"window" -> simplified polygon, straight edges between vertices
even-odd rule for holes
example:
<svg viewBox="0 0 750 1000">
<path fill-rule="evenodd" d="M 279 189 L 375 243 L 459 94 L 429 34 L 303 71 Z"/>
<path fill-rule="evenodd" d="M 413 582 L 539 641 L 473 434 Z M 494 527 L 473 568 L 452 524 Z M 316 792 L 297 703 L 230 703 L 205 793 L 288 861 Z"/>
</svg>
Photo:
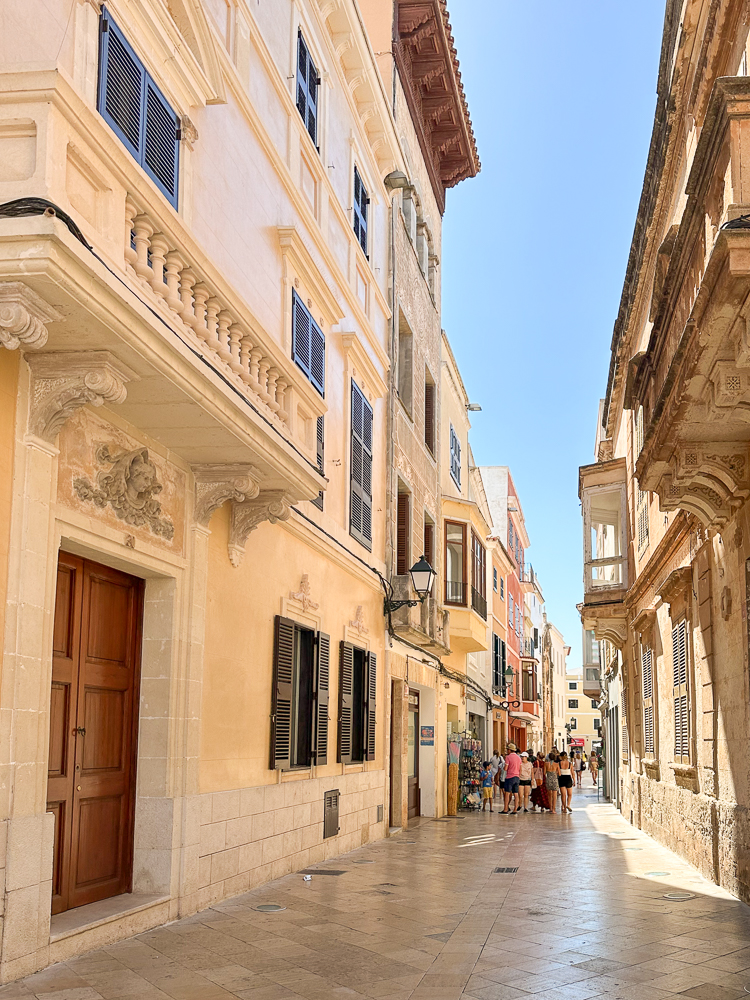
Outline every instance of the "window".
<svg viewBox="0 0 750 1000">
<path fill-rule="evenodd" d="M 298 34 L 298 49 L 296 83 L 296 104 L 306 128 L 313 142 L 317 147 L 318 90 L 320 83 L 319 75 L 310 55 L 308 48 L 300 30 Z"/>
<path fill-rule="evenodd" d="M 626 762 L 629 760 L 629 739 L 627 721 L 627 692 L 623 689 L 621 693 L 621 756 L 623 761 Z"/>
<path fill-rule="evenodd" d="M 478 536 L 472 531 L 471 539 L 472 545 L 472 598 L 471 607 L 486 620 L 487 614 L 486 589 L 486 551 Z"/>
<path fill-rule="evenodd" d="M 497 568 L 493 567 L 493 590 L 496 594 L 498 591 L 498 575 Z"/>
<path fill-rule="evenodd" d="M 102 9 L 100 24 L 101 37 L 100 41 L 97 109 L 128 150 L 173 206 L 177 208 L 179 168 L 179 119 L 106 9 Z"/>
<path fill-rule="evenodd" d="M 642 646 L 641 657 L 643 704 L 643 723 L 644 753 L 647 757 L 655 757 L 655 735 L 653 689 L 653 656 L 651 648 Z"/>
<path fill-rule="evenodd" d="M 445 521 L 445 603 L 466 605 L 466 526 L 458 522 Z"/>
<path fill-rule="evenodd" d="M 599 704 L 598 700 L 594 699 L 590 699 L 591 701 L 591 705 L 592 709 L 597 710 L 598 710 L 599 706 Z"/>
<path fill-rule="evenodd" d="M 513 555 L 514 549 L 514 527 L 511 519 L 508 526 L 508 544 L 509 550 Z"/>
<path fill-rule="evenodd" d="M 423 531 L 423 554 L 428 563 L 434 568 L 435 566 L 434 523 L 425 516 Z"/>
<path fill-rule="evenodd" d="M 413 410 L 413 334 L 401 312 L 399 318 L 398 345 L 398 393 L 400 401 L 411 417 Z"/>
<path fill-rule="evenodd" d="M 509 593 L 509 605 L 508 603 L 509 619 L 508 617 L 510 631 L 514 629 L 514 622 L 515 618 L 514 603 L 513 595 Z"/>
<path fill-rule="evenodd" d="M 350 499 L 350 533 L 368 549 L 372 548 L 372 434 L 373 410 L 356 384 L 352 379 L 351 386 L 351 466 Z"/>
<path fill-rule="evenodd" d="M 321 396 L 325 396 L 325 338 L 320 328 L 315 322 L 297 292 L 293 290 L 292 331 L 292 358 L 302 370 Z"/>
<path fill-rule="evenodd" d="M 407 575 L 411 564 L 410 559 L 410 522 L 411 506 L 409 493 L 399 491 L 397 501 L 396 564 L 396 575 Z"/>
<path fill-rule="evenodd" d="M 675 762 L 689 763 L 690 706 L 688 696 L 687 673 L 687 624 L 686 619 L 682 618 L 673 627 L 672 633 L 673 649 L 673 689 L 675 742 L 674 746 Z"/>
<path fill-rule="evenodd" d="M 299 625 L 292 620 L 276 615 L 275 624 L 275 635 L 270 769 L 288 770 L 294 768 L 327 763 L 328 721 L 329 707 L 330 637 L 322 632 L 315 632 Z"/>
<path fill-rule="evenodd" d="M 338 746 L 338 763 L 349 763 L 375 759 L 376 707 L 377 683 L 377 655 L 341 641 L 340 648 Z"/>
<path fill-rule="evenodd" d="M 577 691 L 577 682 L 568 682 L 568 689 L 571 691 Z"/>
<path fill-rule="evenodd" d="M 353 223 L 355 235 L 364 253 L 368 255 L 368 215 L 369 197 L 356 166 L 354 172 Z"/>
<path fill-rule="evenodd" d="M 316 459 L 319 472 L 324 476 L 324 416 L 318 416 L 316 423 Z M 323 511 L 324 497 L 324 492 L 320 491 L 317 498 L 311 501 L 314 505 Z"/>
<path fill-rule="evenodd" d="M 585 588 L 587 593 L 593 590 L 627 587 L 626 530 L 627 519 L 625 485 L 584 488 L 583 500 L 584 536 Z"/>
<path fill-rule="evenodd" d="M 571 709 L 576 709 L 579 707 L 578 700 L 579 699 L 568 699 L 568 708 Z"/>
<path fill-rule="evenodd" d="M 450 425 L 450 474 L 458 488 L 461 489 L 461 445 L 459 440 L 452 425 Z"/>
<path fill-rule="evenodd" d="M 426 372 L 425 380 L 424 417 L 425 428 L 424 429 L 424 437 L 425 443 L 430 452 L 434 455 L 435 451 L 435 425 L 436 403 L 436 387 L 434 383 L 431 379 L 428 372 Z"/>
<path fill-rule="evenodd" d="M 493 692 L 504 692 L 505 688 L 505 678 L 504 676 L 507 663 L 506 643 L 497 635 L 493 632 L 493 659 L 492 663 L 493 675 Z"/>
<path fill-rule="evenodd" d="M 500 597 L 503 601 L 505 596 L 504 591 L 504 578 L 500 577 Z"/>
</svg>

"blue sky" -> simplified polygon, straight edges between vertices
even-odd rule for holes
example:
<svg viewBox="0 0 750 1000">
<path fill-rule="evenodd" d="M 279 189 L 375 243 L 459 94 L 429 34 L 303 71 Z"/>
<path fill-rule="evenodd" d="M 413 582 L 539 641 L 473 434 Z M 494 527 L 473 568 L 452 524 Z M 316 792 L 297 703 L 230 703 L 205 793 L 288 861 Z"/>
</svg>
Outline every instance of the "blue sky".
<svg viewBox="0 0 750 1000">
<path fill-rule="evenodd" d="M 582 533 L 577 487 L 578 466 L 592 461 L 598 401 L 605 393 L 613 324 L 617 313 L 651 133 L 664 7 L 664 0 L 449 0 L 451 19 L 482 167 L 480 175 L 448 192 L 442 247 L 443 319 L 470 398 L 484 407 L 472 416 L 471 442 L 477 464 L 509 464 L 520 496 L 532 545 L 528 556 L 540 576 L 549 615 L 573 647 L 568 666 L 579 667 L 581 658 L 580 621 L 575 605 L 582 599 Z"/>
</svg>

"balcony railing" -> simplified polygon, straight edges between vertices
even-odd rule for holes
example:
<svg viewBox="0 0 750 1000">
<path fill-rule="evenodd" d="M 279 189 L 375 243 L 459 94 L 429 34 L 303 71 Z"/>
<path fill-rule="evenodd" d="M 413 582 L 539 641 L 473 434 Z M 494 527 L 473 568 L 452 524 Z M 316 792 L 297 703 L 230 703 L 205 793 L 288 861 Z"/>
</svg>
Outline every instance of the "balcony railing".
<svg viewBox="0 0 750 1000">
<path fill-rule="evenodd" d="M 471 603 L 472 609 L 478 613 L 485 621 L 487 617 L 487 602 L 485 597 L 483 597 L 472 585 L 471 592 Z"/>
<path fill-rule="evenodd" d="M 445 599 L 446 603 L 462 605 L 465 606 L 467 602 L 467 583 L 459 581 L 451 581 L 447 580 L 445 583 Z"/>
<path fill-rule="evenodd" d="M 139 209 L 130 197 L 127 202 L 125 259 L 128 268 L 142 284 L 156 295 L 160 308 L 183 328 L 193 347 L 221 372 L 227 381 L 265 405 L 267 414 L 285 424 L 288 418 L 285 405 L 286 390 L 289 384 L 282 367 L 259 343 L 257 338 L 212 285 L 195 262 L 190 260 L 174 238 L 161 230 L 159 224 Z"/>
<path fill-rule="evenodd" d="M 532 638 L 527 637 L 520 641 L 520 653 L 523 658 L 527 658 L 536 659 L 537 657 L 536 646 Z"/>
</svg>

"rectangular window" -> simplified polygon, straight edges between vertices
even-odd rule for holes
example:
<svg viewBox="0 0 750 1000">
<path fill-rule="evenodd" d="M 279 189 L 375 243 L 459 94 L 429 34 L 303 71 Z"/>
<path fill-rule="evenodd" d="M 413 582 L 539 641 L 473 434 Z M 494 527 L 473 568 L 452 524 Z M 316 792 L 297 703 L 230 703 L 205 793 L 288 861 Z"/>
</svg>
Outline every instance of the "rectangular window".
<svg viewBox="0 0 750 1000">
<path fill-rule="evenodd" d="M 568 699 L 568 708 L 572 709 L 576 709 L 579 707 L 578 704 L 578 699 Z"/>
<path fill-rule="evenodd" d="M 423 554 L 428 563 L 434 568 L 435 566 L 435 559 L 434 536 L 435 526 L 433 522 L 425 518 L 423 534 Z"/>
<path fill-rule="evenodd" d="M 591 708 L 597 710 L 599 707 L 599 703 L 596 699 L 591 699 Z"/>
<path fill-rule="evenodd" d="M 401 312 L 399 318 L 398 345 L 398 368 L 397 375 L 398 397 L 411 418 L 413 411 L 413 334 Z"/>
<path fill-rule="evenodd" d="M 690 729 L 690 709 L 688 693 L 688 663 L 687 640 L 687 620 L 683 618 L 673 626 L 672 636 L 673 646 L 673 690 L 675 741 L 674 746 L 675 762 L 682 763 L 689 763 L 690 757 L 689 737 Z"/>
<path fill-rule="evenodd" d="M 621 756 L 623 761 L 626 762 L 629 760 L 629 738 L 627 720 L 627 693 L 624 688 L 621 692 Z"/>
<path fill-rule="evenodd" d="M 376 697 L 376 655 L 345 642 L 340 642 L 338 745 L 338 762 L 349 763 L 374 759 Z"/>
<path fill-rule="evenodd" d="M 320 85 L 320 79 L 318 73 L 301 32 L 298 31 L 298 49 L 296 83 L 296 105 L 308 132 L 314 144 L 318 146 L 318 89 Z"/>
<path fill-rule="evenodd" d="M 504 578 L 500 577 L 500 597 L 503 601 L 505 596 L 504 591 Z"/>
<path fill-rule="evenodd" d="M 511 631 L 514 629 L 514 601 L 512 593 L 509 593 L 508 613 L 509 615 L 508 622 L 509 620 L 509 627 Z"/>
<path fill-rule="evenodd" d="M 330 656 L 330 637 L 322 632 L 315 632 L 281 616 L 276 616 L 273 676 L 273 690 L 270 769 L 288 770 L 294 768 L 327 763 Z"/>
<path fill-rule="evenodd" d="M 641 655 L 643 706 L 643 724 L 644 754 L 648 757 L 655 757 L 655 733 L 653 687 L 653 656 L 651 648 L 643 647 Z"/>
<path fill-rule="evenodd" d="M 368 211 L 370 200 L 357 168 L 355 166 L 354 173 L 353 223 L 355 235 L 364 253 L 368 255 Z"/>
<path fill-rule="evenodd" d="M 431 380 L 428 373 L 426 373 L 425 383 L 424 416 L 424 437 L 425 443 L 431 454 L 435 455 L 435 427 L 436 405 L 436 386 Z"/>
<path fill-rule="evenodd" d="M 493 632 L 492 639 L 492 649 L 493 653 L 492 668 L 493 675 L 492 678 L 493 691 L 497 692 L 501 691 L 503 678 L 502 653 L 502 641 L 500 637 Z"/>
<path fill-rule="evenodd" d="M 177 115 L 159 89 L 130 45 L 105 8 L 103 7 L 100 22 L 99 71 L 97 109 L 135 159 L 176 209 L 178 197 L 180 123 Z"/>
<path fill-rule="evenodd" d="M 445 521 L 445 602 L 451 604 L 466 605 L 466 525 L 457 522 Z"/>
<path fill-rule="evenodd" d="M 478 536 L 472 531 L 471 541 L 472 545 L 471 553 L 472 561 L 472 598 L 471 607 L 486 620 L 487 614 L 486 587 L 486 551 Z"/>
<path fill-rule="evenodd" d="M 351 452 L 350 533 L 368 549 L 372 549 L 372 437 L 373 411 L 361 390 L 352 379 L 351 386 Z"/>
<path fill-rule="evenodd" d="M 498 593 L 498 575 L 497 568 L 493 567 L 493 592 Z"/>
<path fill-rule="evenodd" d="M 325 336 L 298 294 L 293 289 L 292 332 L 292 357 L 321 396 L 325 396 Z"/>
<path fill-rule="evenodd" d="M 450 425 L 450 474 L 458 488 L 461 489 L 461 444 L 452 425 Z"/>
<path fill-rule="evenodd" d="M 410 525 L 411 507 L 409 493 L 399 491 L 397 501 L 397 544 L 396 573 L 403 576 L 407 574 L 411 565 L 409 549 L 410 549 Z"/>
<path fill-rule="evenodd" d="M 577 691 L 577 682 L 568 682 L 568 689 L 572 691 Z"/>
<path fill-rule="evenodd" d="M 509 520 L 508 531 L 508 547 L 511 554 L 513 554 L 514 550 L 514 529 L 513 522 Z"/>
<path fill-rule="evenodd" d="M 319 472 L 324 476 L 324 416 L 318 416 L 316 423 L 316 459 Z M 320 491 L 318 497 L 311 502 L 323 511 L 324 495 L 323 491 Z"/>
</svg>

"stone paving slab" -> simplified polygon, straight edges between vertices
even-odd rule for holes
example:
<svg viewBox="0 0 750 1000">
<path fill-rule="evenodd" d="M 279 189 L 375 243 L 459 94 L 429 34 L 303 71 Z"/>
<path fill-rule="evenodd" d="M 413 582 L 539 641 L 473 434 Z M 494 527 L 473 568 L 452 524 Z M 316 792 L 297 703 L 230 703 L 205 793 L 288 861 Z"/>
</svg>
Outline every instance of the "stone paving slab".
<svg viewBox="0 0 750 1000">
<path fill-rule="evenodd" d="M 632 827 L 609 805 L 598 801 L 589 788 L 575 791 L 573 815 L 503 815 L 485 813 L 439 822 L 422 821 L 413 829 L 319 866 L 345 871 L 337 877 L 291 875 L 190 917 L 61 964 L 0 989 L 0 1000 L 263 1000 L 554 1000 L 737 1000 L 750 996 L 750 908 L 700 876 L 694 868 Z M 687 902 L 668 901 L 663 894 L 680 890 L 696 894 Z M 272 902 L 287 907 L 278 913 L 258 912 L 257 905 Z M 517 867 L 517 874 L 495 874 L 494 867 Z"/>
</svg>

